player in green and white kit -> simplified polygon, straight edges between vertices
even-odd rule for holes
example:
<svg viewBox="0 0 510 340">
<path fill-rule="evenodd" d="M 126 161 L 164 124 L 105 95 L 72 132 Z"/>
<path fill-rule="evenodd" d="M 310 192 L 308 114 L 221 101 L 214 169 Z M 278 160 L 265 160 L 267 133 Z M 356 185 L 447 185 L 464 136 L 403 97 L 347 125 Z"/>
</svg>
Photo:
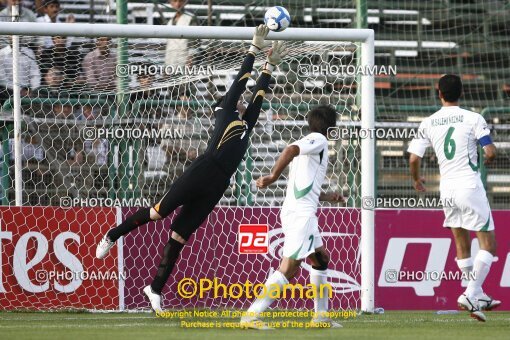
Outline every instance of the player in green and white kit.
<svg viewBox="0 0 510 340">
<path fill-rule="evenodd" d="M 457 263 L 461 271 L 468 273 L 473 271 L 474 279 L 470 280 L 466 290 L 458 299 L 459 307 L 469 310 L 472 317 L 485 322 L 485 316 L 480 310 L 491 310 L 502 303 L 491 298 L 483 292 L 482 285 L 487 276 L 496 251 L 494 223 L 484 187 L 480 178 L 477 148 L 478 143 L 483 147 L 486 164 L 492 162 L 496 155 L 496 148 L 492 142 L 486 121 L 480 114 L 459 108 L 458 102 L 462 92 L 462 81 L 457 75 L 445 75 L 439 81 L 439 96 L 443 105 L 441 109 L 423 121 L 419 128 L 419 137 L 414 139 L 409 145 L 411 173 L 414 181 L 414 186 L 417 191 L 426 191 L 419 173 L 421 159 L 427 147 L 432 146 L 436 154 L 440 170 L 440 194 L 443 202 L 453 202 L 453 206 L 444 206 L 445 220 L 443 226 L 451 229 L 455 240 L 457 252 Z M 475 232 L 480 245 L 480 249 L 474 259 L 471 258 L 470 239 L 470 231 Z"/>
<path fill-rule="evenodd" d="M 336 126 L 336 112 L 331 106 L 319 106 L 308 113 L 308 123 L 312 133 L 286 147 L 277 161 L 270 175 L 257 179 L 258 188 L 265 188 L 276 181 L 286 167 L 290 164 L 290 170 L 286 196 L 280 215 L 284 234 L 283 257 L 279 268 L 270 275 L 265 284 L 267 293 L 277 285 L 281 289 L 294 277 L 302 261 L 308 258 L 312 264 L 312 269 L 310 275 L 310 283 L 315 285 L 317 294 L 314 300 L 315 310 L 315 316 L 311 321 L 317 325 L 326 323 L 331 327 L 342 327 L 338 323 L 334 322 L 325 315 L 328 310 L 328 292 L 324 291 L 319 295 L 318 288 L 327 284 L 327 272 L 329 256 L 324 247 L 318 227 L 317 211 L 319 200 L 328 201 L 343 201 L 342 195 L 334 193 L 321 193 L 321 187 L 324 181 L 327 170 L 328 160 L 328 142 L 326 137 L 328 128 Z M 256 317 L 268 308 L 274 300 L 267 294 L 253 302 L 246 316 L 240 320 L 243 327 L 263 329 L 268 327 Z"/>
</svg>

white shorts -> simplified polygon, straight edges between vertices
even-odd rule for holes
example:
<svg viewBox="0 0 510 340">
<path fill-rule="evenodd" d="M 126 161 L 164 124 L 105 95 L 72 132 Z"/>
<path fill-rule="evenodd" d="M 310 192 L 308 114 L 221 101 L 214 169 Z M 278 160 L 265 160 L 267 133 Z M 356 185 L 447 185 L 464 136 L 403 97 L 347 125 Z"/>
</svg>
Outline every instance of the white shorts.
<svg viewBox="0 0 510 340">
<path fill-rule="evenodd" d="M 316 251 L 314 250 L 324 245 L 318 228 L 318 218 L 314 215 L 297 216 L 296 214 L 288 213 L 280 215 L 284 235 L 283 256 L 291 259 L 300 260 L 304 259 Z"/>
<path fill-rule="evenodd" d="M 490 207 L 485 190 L 480 183 L 474 188 L 463 188 L 452 190 L 441 190 L 441 198 L 443 202 L 443 208 L 445 216 L 444 227 L 457 228 L 461 228 L 472 231 L 490 231 L 494 230 L 494 222 L 491 213 Z"/>
</svg>

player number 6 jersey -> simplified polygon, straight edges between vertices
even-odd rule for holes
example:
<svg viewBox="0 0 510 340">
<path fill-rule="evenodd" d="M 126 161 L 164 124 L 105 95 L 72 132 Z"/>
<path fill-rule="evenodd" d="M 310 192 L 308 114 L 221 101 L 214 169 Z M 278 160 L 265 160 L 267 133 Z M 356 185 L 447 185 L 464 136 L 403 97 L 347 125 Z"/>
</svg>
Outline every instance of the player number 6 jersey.
<svg viewBox="0 0 510 340">
<path fill-rule="evenodd" d="M 442 108 L 431 116 L 426 118 L 420 125 L 418 137 L 412 140 L 407 151 L 422 157 L 427 147 L 432 146 L 436 154 L 439 164 L 441 179 L 440 186 L 441 190 L 461 188 L 474 188 L 481 182 L 478 170 L 479 164 L 477 149 L 478 141 L 483 137 L 489 135 L 490 131 L 483 117 L 477 113 L 462 109 L 456 106 Z"/>
</svg>

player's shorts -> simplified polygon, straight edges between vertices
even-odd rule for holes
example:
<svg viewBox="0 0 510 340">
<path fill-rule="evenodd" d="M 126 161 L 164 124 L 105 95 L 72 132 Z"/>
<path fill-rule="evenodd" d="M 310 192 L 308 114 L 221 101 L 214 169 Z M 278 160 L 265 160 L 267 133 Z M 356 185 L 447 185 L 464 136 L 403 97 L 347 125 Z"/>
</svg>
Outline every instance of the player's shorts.
<svg viewBox="0 0 510 340">
<path fill-rule="evenodd" d="M 153 207 L 163 218 L 167 216 L 181 205 L 182 208 L 173 220 L 170 228 L 186 240 L 196 231 L 211 212 L 219 201 L 230 183 L 230 175 L 226 173 L 214 158 L 202 155 L 196 159 L 176 181 L 172 185 L 170 189 L 163 197 L 160 202 Z"/>
<path fill-rule="evenodd" d="M 463 188 L 452 190 L 441 190 L 441 197 L 443 204 L 443 208 L 445 216 L 444 227 L 457 228 L 461 228 L 472 231 L 489 231 L 494 230 L 494 223 L 486 193 L 482 184 L 478 184 L 475 188 Z"/>
<path fill-rule="evenodd" d="M 296 260 L 301 260 L 313 253 L 318 248 L 324 245 L 318 228 L 318 220 L 316 215 L 307 215 L 301 216 L 290 213 L 284 213 L 280 216 L 284 235 L 283 256 L 289 258 Z"/>
</svg>

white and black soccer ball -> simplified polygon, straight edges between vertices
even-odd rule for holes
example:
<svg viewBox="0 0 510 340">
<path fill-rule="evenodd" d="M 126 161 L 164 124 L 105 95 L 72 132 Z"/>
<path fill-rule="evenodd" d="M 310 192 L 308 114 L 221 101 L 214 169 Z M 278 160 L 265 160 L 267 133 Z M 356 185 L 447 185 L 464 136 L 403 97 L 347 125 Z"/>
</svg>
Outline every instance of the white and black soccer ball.
<svg viewBox="0 0 510 340">
<path fill-rule="evenodd" d="M 271 30 L 276 32 L 280 32 L 284 30 L 289 26 L 290 22 L 290 16 L 288 11 L 284 7 L 280 6 L 276 6 L 269 8 L 266 12 L 264 17 L 264 21 L 267 27 Z"/>
</svg>

